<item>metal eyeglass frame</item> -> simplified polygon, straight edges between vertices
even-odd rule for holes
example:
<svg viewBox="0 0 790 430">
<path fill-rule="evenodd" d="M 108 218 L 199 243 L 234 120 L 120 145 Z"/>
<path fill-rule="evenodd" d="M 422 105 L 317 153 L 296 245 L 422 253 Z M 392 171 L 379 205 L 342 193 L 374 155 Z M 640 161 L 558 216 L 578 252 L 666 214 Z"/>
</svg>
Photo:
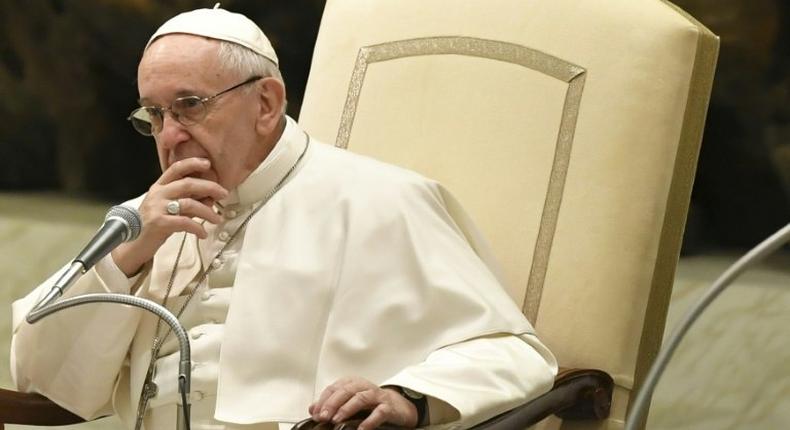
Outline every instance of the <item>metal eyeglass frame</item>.
<svg viewBox="0 0 790 430">
<path fill-rule="evenodd" d="M 150 118 L 155 116 L 161 119 L 163 125 L 166 112 L 170 112 L 174 119 L 181 124 L 186 126 L 193 125 L 205 118 L 208 111 L 207 105 L 215 99 L 227 93 L 250 83 L 254 82 L 263 78 L 263 76 L 253 76 L 242 82 L 208 97 L 191 96 L 181 97 L 173 101 L 169 107 L 165 108 L 157 106 L 142 106 L 132 111 L 126 119 L 132 122 L 133 127 L 136 131 L 145 136 L 152 136 L 162 130 L 154 131 L 154 125 L 150 120 L 146 121 L 135 116 L 141 111 L 146 111 Z M 203 112 L 199 119 L 191 119 L 187 122 L 183 121 L 183 117 L 177 112 L 172 109 L 176 103 L 185 101 L 186 100 L 192 100 L 203 106 Z M 136 121 L 141 122 L 148 122 L 149 126 L 149 131 L 147 132 L 143 129 L 139 128 Z"/>
</svg>

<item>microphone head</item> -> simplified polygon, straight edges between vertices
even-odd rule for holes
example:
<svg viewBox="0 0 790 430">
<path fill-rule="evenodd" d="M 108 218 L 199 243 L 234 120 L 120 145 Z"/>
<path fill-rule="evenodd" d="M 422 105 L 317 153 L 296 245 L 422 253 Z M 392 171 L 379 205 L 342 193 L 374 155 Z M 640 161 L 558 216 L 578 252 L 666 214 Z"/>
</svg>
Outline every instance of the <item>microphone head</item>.
<svg viewBox="0 0 790 430">
<path fill-rule="evenodd" d="M 126 226 L 127 232 L 124 238 L 124 242 L 132 241 L 138 237 L 142 229 L 142 221 L 138 210 L 134 208 L 122 205 L 116 205 L 109 210 L 105 218 L 105 223 L 111 219 L 115 219 L 120 221 Z"/>
</svg>

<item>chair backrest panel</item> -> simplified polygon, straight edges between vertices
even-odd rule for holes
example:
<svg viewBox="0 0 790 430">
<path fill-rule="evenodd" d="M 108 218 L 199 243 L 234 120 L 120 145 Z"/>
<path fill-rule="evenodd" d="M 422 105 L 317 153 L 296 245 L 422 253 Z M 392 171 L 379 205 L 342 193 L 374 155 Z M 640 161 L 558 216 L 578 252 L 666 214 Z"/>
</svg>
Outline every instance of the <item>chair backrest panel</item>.
<svg viewBox="0 0 790 430">
<path fill-rule="evenodd" d="M 385 1 L 331 0 L 326 5 L 299 123 L 318 139 L 412 169 L 441 182 L 452 192 L 490 243 L 508 290 L 564 366 L 604 368 L 617 382 L 613 422 L 621 421 L 635 376 L 650 360 L 660 343 L 718 46 L 717 37 L 673 6 L 659 0 L 538 1 L 508 0 L 489 1 L 413 0 Z"/>
<path fill-rule="evenodd" d="M 547 195 L 553 169 L 559 130 L 564 118 L 564 103 L 569 84 L 523 65 L 475 55 L 479 48 L 501 45 L 541 57 L 549 57 L 544 54 L 487 40 L 451 37 L 406 40 L 371 48 L 366 56 L 375 59 L 376 51 L 393 50 L 404 56 L 373 62 L 367 59 L 367 69 L 358 96 L 347 103 L 343 119 L 353 127 L 353 133 L 343 134 L 343 126 L 336 140 L 338 145 L 421 172 L 443 183 L 463 204 L 493 246 L 497 259 L 505 267 L 518 267 L 531 262 L 545 210 L 543 201 L 536 201 L 530 197 Z M 530 271 L 510 270 L 505 273 L 506 284 L 513 299 L 523 306 Z M 465 124 L 463 135 L 448 141 L 447 130 L 457 129 L 458 124 Z M 443 53 L 431 55 L 420 54 L 427 44 Z M 546 101 L 542 106 L 522 102 L 537 96 Z M 506 201 L 512 202 L 507 211 L 491 211 Z M 508 87 L 492 80 L 491 75 L 509 81 Z M 395 144 L 380 145 L 382 135 Z M 443 108 L 447 103 L 464 108 L 451 110 Z M 506 224 L 508 229 L 486 228 Z M 454 79 L 446 78 L 460 73 L 464 76 Z M 414 100 L 421 100 L 418 107 L 411 106 Z M 399 97 L 389 97 L 393 91 L 399 92 Z M 554 113 L 545 119 L 547 110 Z M 365 60 L 358 56 L 357 65 Z"/>
</svg>

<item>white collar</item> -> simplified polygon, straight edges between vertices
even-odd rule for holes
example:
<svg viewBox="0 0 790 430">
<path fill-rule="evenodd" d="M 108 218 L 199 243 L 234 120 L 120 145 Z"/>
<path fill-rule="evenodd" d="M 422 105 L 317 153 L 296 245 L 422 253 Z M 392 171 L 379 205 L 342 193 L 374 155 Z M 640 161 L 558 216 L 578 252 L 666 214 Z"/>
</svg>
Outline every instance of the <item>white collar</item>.
<svg viewBox="0 0 790 430">
<path fill-rule="evenodd" d="M 307 137 L 292 118 L 286 116 L 286 126 L 281 136 L 271 151 L 260 165 L 235 189 L 230 192 L 228 197 L 219 202 L 224 207 L 231 205 L 249 206 L 264 199 L 268 193 L 272 191 L 294 165 L 307 144 Z"/>
</svg>

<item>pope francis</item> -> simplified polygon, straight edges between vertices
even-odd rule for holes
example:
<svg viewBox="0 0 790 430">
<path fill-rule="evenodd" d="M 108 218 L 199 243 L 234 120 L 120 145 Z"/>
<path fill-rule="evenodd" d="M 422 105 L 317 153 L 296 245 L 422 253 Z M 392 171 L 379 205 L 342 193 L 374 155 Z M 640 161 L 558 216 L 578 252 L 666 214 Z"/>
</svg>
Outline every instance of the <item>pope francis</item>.
<svg viewBox="0 0 790 430">
<path fill-rule="evenodd" d="M 285 114 L 286 95 L 275 52 L 259 27 L 242 15 L 217 8 L 185 12 L 164 23 L 148 41 L 138 68 L 139 106 L 128 118 L 138 132 L 153 137 L 163 173 L 144 195 L 125 203 L 138 208 L 145 226 L 138 238 L 115 249 L 76 283 L 66 296 L 105 291 L 153 299 L 177 314 L 192 343 L 192 429 L 277 429 L 307 417 L 324 422 L 340 422 L 361 411 L 370 412 L 359 428 L 369 430 L 385 423 L 407 427 L 469 427 L 549 390 L 556 372 L 556 362 L 499 284 L 492 268 L 475 253 L 464 221 L 454 219 L 445 207 L 452 197 L 441 185 L 417 174 L 317 142 Z M 172 429 L 176 421 L 178 352 L 175 339 L 156 317 L 133 308 L 101 303 L 59 313 L 31 326 L 23 319 L 59 273 L 13 305 L 12 374 L 20 390 L 39 392 L 86 419 L 116 413 L 129 428 Z"/>
</svg>

